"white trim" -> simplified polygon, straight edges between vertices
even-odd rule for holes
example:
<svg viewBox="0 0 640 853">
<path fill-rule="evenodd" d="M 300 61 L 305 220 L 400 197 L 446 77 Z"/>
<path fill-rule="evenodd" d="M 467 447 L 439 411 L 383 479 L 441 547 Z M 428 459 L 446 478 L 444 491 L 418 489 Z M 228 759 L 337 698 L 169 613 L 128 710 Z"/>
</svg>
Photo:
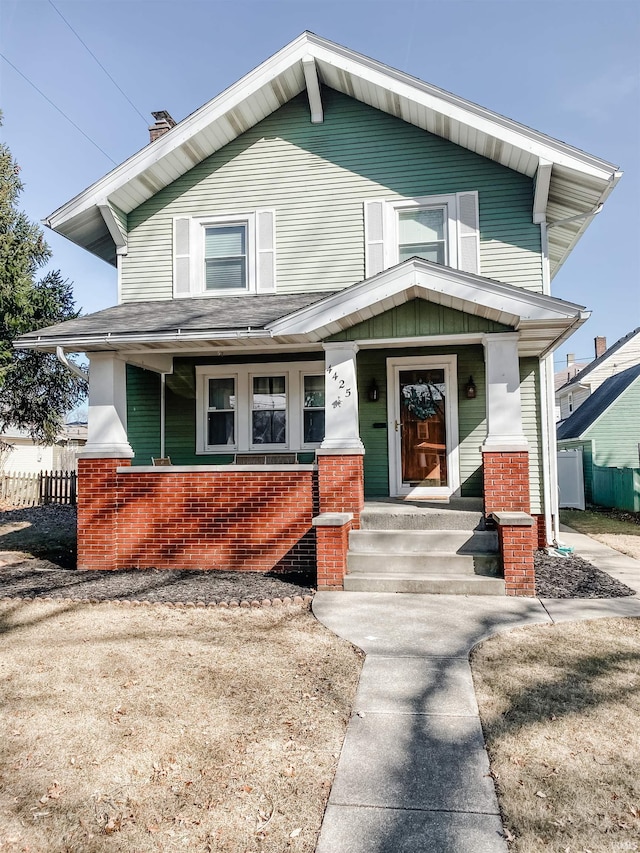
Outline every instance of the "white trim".
<svg viewBox="0 0 640 853">
<path fill-rule="evenodd" d="M 113 240 L 116 247 L 116 251 L 118 256 L 127 254 L 127 235 L 123 233 L 116 219 L 110 204 L 99 204 L 98 208 Z"/>
<path fill-rule="evenodd" d="M 255 211 L 247 213 L 222 214 L 209 216 L 191 216 L 190 221 L 190 275 L 191 285 L 189 294 L 180 294 L 181 299 L 185 296 L 230 296 L 256 292 L 256 276 L 257 254 L 255 226 Z M 246 243 L 245 247 L 246 253 L 245 271 L 246 275 L 246 286 L 242 288 L 224 289 L 206 289 L 205 284 L 205 237 L 206 229 L 238 225 L 245 226 Z"/>
<path fill-rule="evenodd" d="M 263 363 L 197 365 L 195 369 L 196 377 L 196 454 L 201 455 L 236 453 L 262 452 L 266 453 L 311 451 L 319 447 L 321 443 L 304 443 L 303 411 L 303 376 L 324 376 L 324 362 L 320 360 L 310 361 L 286 361 Z M 253 444 L 251 432 L 252 414 L 252 379 L 260 376 L 285 376 L 287 402 L 286 409 L 286 442 L 275 444 Z M 206 445 L 208 378 L 234 378 L 236 405 L 234 422 L 235 432 L 233 444 L 221 445 Z"/>
<path fill-rule="evenodd" d="M 546 220 L 546 212 L 549 196 L 549 192 L 551 180 L 553 164 L 548 160 L 540 159 L 534 180 L 533 224 L 543 224 Z"/>
<path fill-rule="evenodd" d="M 458 230 L 458 211 L 456 194 L 385 200 L 385 228 L 384 253 L 385 269 L 399 264 L 399 213 L 406 210 L 417 209 L 445 209 L 445 259 L 443 265 L 454 268 L 458 268 L 458 242 L 457 238 Z"/>
<path fill-rule="evenodd" d="M 267 325 L 264 330 L 275 336 L 285 336 L 293 334 L 307 334 L 332 324 L 360 311 L 370 311 L 372 306 L 413 287 L 413 295 L 449 305 L 472 314 L 480 314 L 479 308 L 486 308 L 482 316 L 513 326 L 519 326 L 522 321 L 572 320 L 577 317 L 585 321 L 588 317 L 582 306 L 461 271 L 442 266 L 420 259 L 411 259 L 395 267 Z"/>
<path fill-rule="evenodd" d="M 311 113 L 311 122 L 315 124 L 323 122 L 323 110 L 319 80 L 315 60 L 309 53 L 302 58 L 302 63 L 305 80 Z"/>
<path fill-rule="evenodd" d="M 459 434 L 457 378 L 457 355 L 446 355 L 444 356 L 416 356 L 387 358 L 387 404 L 388 432 L 389 486 L 391 496 L 446 497 L 459 493 L 460 487 L 459 452 Z M 395 423 L 401 421 L 401 413 L 399 409 L 399 371 L 413 368 L 436 369 L 444 369 L 446 390 L 445 399 L 445 408 L 448 486 L 439 488 L 411 487 L 402 485 L 401 456 L 401 433 L 394 428 Z"/>
</svg>

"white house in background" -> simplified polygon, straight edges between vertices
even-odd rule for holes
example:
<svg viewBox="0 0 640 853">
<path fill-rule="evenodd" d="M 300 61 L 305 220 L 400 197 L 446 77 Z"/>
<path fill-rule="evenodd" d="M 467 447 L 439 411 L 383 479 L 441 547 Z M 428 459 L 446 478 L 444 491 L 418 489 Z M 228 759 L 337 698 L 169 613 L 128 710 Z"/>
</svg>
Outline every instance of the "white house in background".
<svg viewBox="0 0 640 853">
<path fill-rule="evenodd" d="M 71 423 L 64 426 L 60 432 L 55 444 L 44 445 L 36 443 L 26 431 L 12 429 L 0 435 L 0 441 L 11 449 L 0 449 L 0 471 L 5 474 L 18 473 L 30 474 L 55 470 L 77 470 L 77 455 L 87 442 L 87 424 L 79 423 Z"/>
<path fill-rule="evenodd" d="M 556 413 L 559 409 L 559 420 L 563 421 L 572 415 L 588 397 L 610 377 L 640 363 L 640 327 L 638 327 L 606 349 L 606 338 L 595 337 L 595 359 L 579 371 L 574 373 L 561 387 L 556 389 Z"/>
</svg>

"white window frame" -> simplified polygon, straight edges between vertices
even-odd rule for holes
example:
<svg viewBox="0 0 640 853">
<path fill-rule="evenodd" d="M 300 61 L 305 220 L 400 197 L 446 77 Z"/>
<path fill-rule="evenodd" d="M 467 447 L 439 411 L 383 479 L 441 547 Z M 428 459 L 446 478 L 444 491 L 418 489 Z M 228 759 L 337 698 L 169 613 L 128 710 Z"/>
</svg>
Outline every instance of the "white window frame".
<svg viewBox="0 0 640 853">
<path fill-rule="evenodd" d="M 385 232 L 388 237 L 384 246 L 384 260 L 386 269 L 399 263 L 399 212 L 415 209 L 445 209 L 445 258 L 444 265 L 454 268 L 458 267 L 458 209 L 457 198 L 455 194 L 437 196 L 426 196 L 407 199 L 387 200 L 385 206 Z"/>
<path fill-rule="evenodd" d="M 320 363 L 320 369 L 312 370 L 305 370 L 300 372 L 299 379 L 300 407 L 300 446 L 304 449 L 310 449 L 319 447 L 321 442 L 314 443 L 308 442 L 304 443 L 304 413 L 305 409 L 304 402 L 305 397 L 304 380 L 307 377 L 319 377 L 326 381 L 326 369 L 322 363 Z M 321 408 L 325 413 L 325 430 L 326 428 L 326 389 L 325 392 L 325 406 Z M 320 411 L 320 407 L 309 407 L 308 411 Z"/>
<path fill-rule="evenodd" d="M 251 213 L 197 217 L 191 218 L 191 250 L 193 261 L 191 272 L 192 278 L 192 295 L 223 296 L 230 296 L 256 292 L 257 286 L 256 268 L 257 264 L 257 251 L 255 229 L 255 212 Z M 246 288 L 229 288 L 207 289 L 205 285 L 205 233 L 207 228 L 244 225 L 246 229 Z"/>
<path fill-rule="evenodd" d="M 202 402 L 204 413 L 204 438 L 205 444 L 208 433 L 208 416 L 211 411 L 234 411 L 234 440 L 233 444 L 217 445 L 219 447 L 224 447 L 229 449 L 237 447 L 238 421 L 238 375 L 230 370 L 222 374 L 208 377 L 204 385 L 204 396 Z M 234 383 L 234 394 L 236 402 L 235 408 L 230 410 L 212 410 L 209 405 L 209 389 L 208 378 L 223 379 L 232 379 Z"/>
<path fill-rule="evenodd" d="M 324 376 L 324 362 L 320 361 L 302 362 L 277 362 L 258 364 L 196 365 L 196 454 L 202 455 L 216 453 L 300 451 L 318 448 L 321 443 L 305 443 L 303 410 L 304 398 L 304 376 Z M 252 444 L 252 410 L 253 378 L 260 376 L 285 376 L 287 399 L 286 413 L 287 441 L 283 444 Z M 208 383 L 209 378 L 231 378 L 235 378 L 236 402 L 235 445 L 207 445 Z"/>
</svg>

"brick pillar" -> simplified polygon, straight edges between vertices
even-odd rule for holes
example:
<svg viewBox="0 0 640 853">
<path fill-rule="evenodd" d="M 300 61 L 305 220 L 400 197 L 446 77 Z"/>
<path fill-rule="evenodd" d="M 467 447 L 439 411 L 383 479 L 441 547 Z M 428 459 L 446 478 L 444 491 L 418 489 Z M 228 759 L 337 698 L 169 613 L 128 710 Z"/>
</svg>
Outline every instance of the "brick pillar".
<svg viewBox="0 0 640 853">
<path fill-rule="evenodd" d="M 488 516 L 492 513 L 505 511 L 530 513 L 529 472 L 529 456 L 528 451 L 508 451 L 486 450 L 482 452 L 483 462 L 484 496 L 485 515 Z"/>
<path fill-rule="evenodd" d="M 360 525 L 360 514 L 364 505 L 364 470 L 362 454 L 324 454 L 321 449 L 317 455 L 318 473 L 319 513 L 353 513 L 353 526 L 356 530 Z"/>
<path fill-rule="evenodd" d="M 116 458 L 79 458 L 78 463 L 78 516 L 77 527 L 78 555 L 77 568 L 83 570 L 113 570 L 117 568 L 118 553 L 117 530 L 118 497 L 116 468 L 130 464 L 130 459 Z"/>
<path fill-rule="evenodd" d="M 536 596 L 535 586 L 534 552 L 537 540 L 537 533 L 535 520 L 529 515 L 523 512 L 500 512 L 493 515 L 498 527 L 499 545 L 503 566 L 506 594 L 513 596 Z"/>
<path fill-rule="evenodd" d="M 535 527 L 536 531 L 536 545 L 538 549 L 543 549 L 547 547 L 546 524 L 546 520 L 544 514 L 534 514 L 533 517 L 536 523 Z"/>
<path fill-rule="evenodd" d="M 318 590 L 342 590 L 344 578 L 347 571 L 347 557 L 349 533 L 352 528 L 353 515 L 350 513 L 328 512 L 313 518 L 313 525 L 316 530 L 316 548 L 317 586 Z"/>
</svg>

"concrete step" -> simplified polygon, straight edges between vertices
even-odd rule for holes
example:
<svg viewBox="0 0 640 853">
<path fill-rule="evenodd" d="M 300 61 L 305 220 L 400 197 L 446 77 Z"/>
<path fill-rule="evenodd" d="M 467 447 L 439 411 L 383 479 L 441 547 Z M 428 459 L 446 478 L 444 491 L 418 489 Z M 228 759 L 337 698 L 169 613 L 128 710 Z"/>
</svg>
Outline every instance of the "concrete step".
<svg viewBox="0 0 640 853">
<path fill-rule="evenodd" d="M 478 576 L 497 576 L 500 572 L 500 560 L 498 554 L 479 554 L 465 555 L 448 552 L 410 553 L 403 554 L 387 553 L 358 553 L 349 551 L 347 555 L 347 569 L 348 573 L 381 574 L 391 574 L 419 576 L 467 574 L 470 578 Z"/>
<path fill-rule="evenodd" d="M 502 579 L 489 577 L 461 575 L 433 576 L 394 575 L 374 574 L 348 574 L 344 580 L 344 589 L 348 591 L 399 593 L 439 594 L 460 595 L 505 595 L 505 585 Z"/>
<path fill-rule="evenodd" d="M 377 554 L 382 552 L 388 554 L 401 554 L 443 552 L 461 554 L 498 553 L 498 538 L 496 532 L 479 530 L 468 531 L 450 530 L 383 530 L 363 529 L 350 532 L 349 545 L 349 552 Z"/>
<path fill-rule="evenodd" d="M 421 507 L 409 504 L 395 503 L 381 504 L 367 504 L 361 514 L 361 529 L 376 530 L 454 530 L 471 531 L 477 529 L 483 529 L 484 523 L 482 512 L 474 509 L 451 509 L 446 506 L 428 505 Z"/>
</svg>

